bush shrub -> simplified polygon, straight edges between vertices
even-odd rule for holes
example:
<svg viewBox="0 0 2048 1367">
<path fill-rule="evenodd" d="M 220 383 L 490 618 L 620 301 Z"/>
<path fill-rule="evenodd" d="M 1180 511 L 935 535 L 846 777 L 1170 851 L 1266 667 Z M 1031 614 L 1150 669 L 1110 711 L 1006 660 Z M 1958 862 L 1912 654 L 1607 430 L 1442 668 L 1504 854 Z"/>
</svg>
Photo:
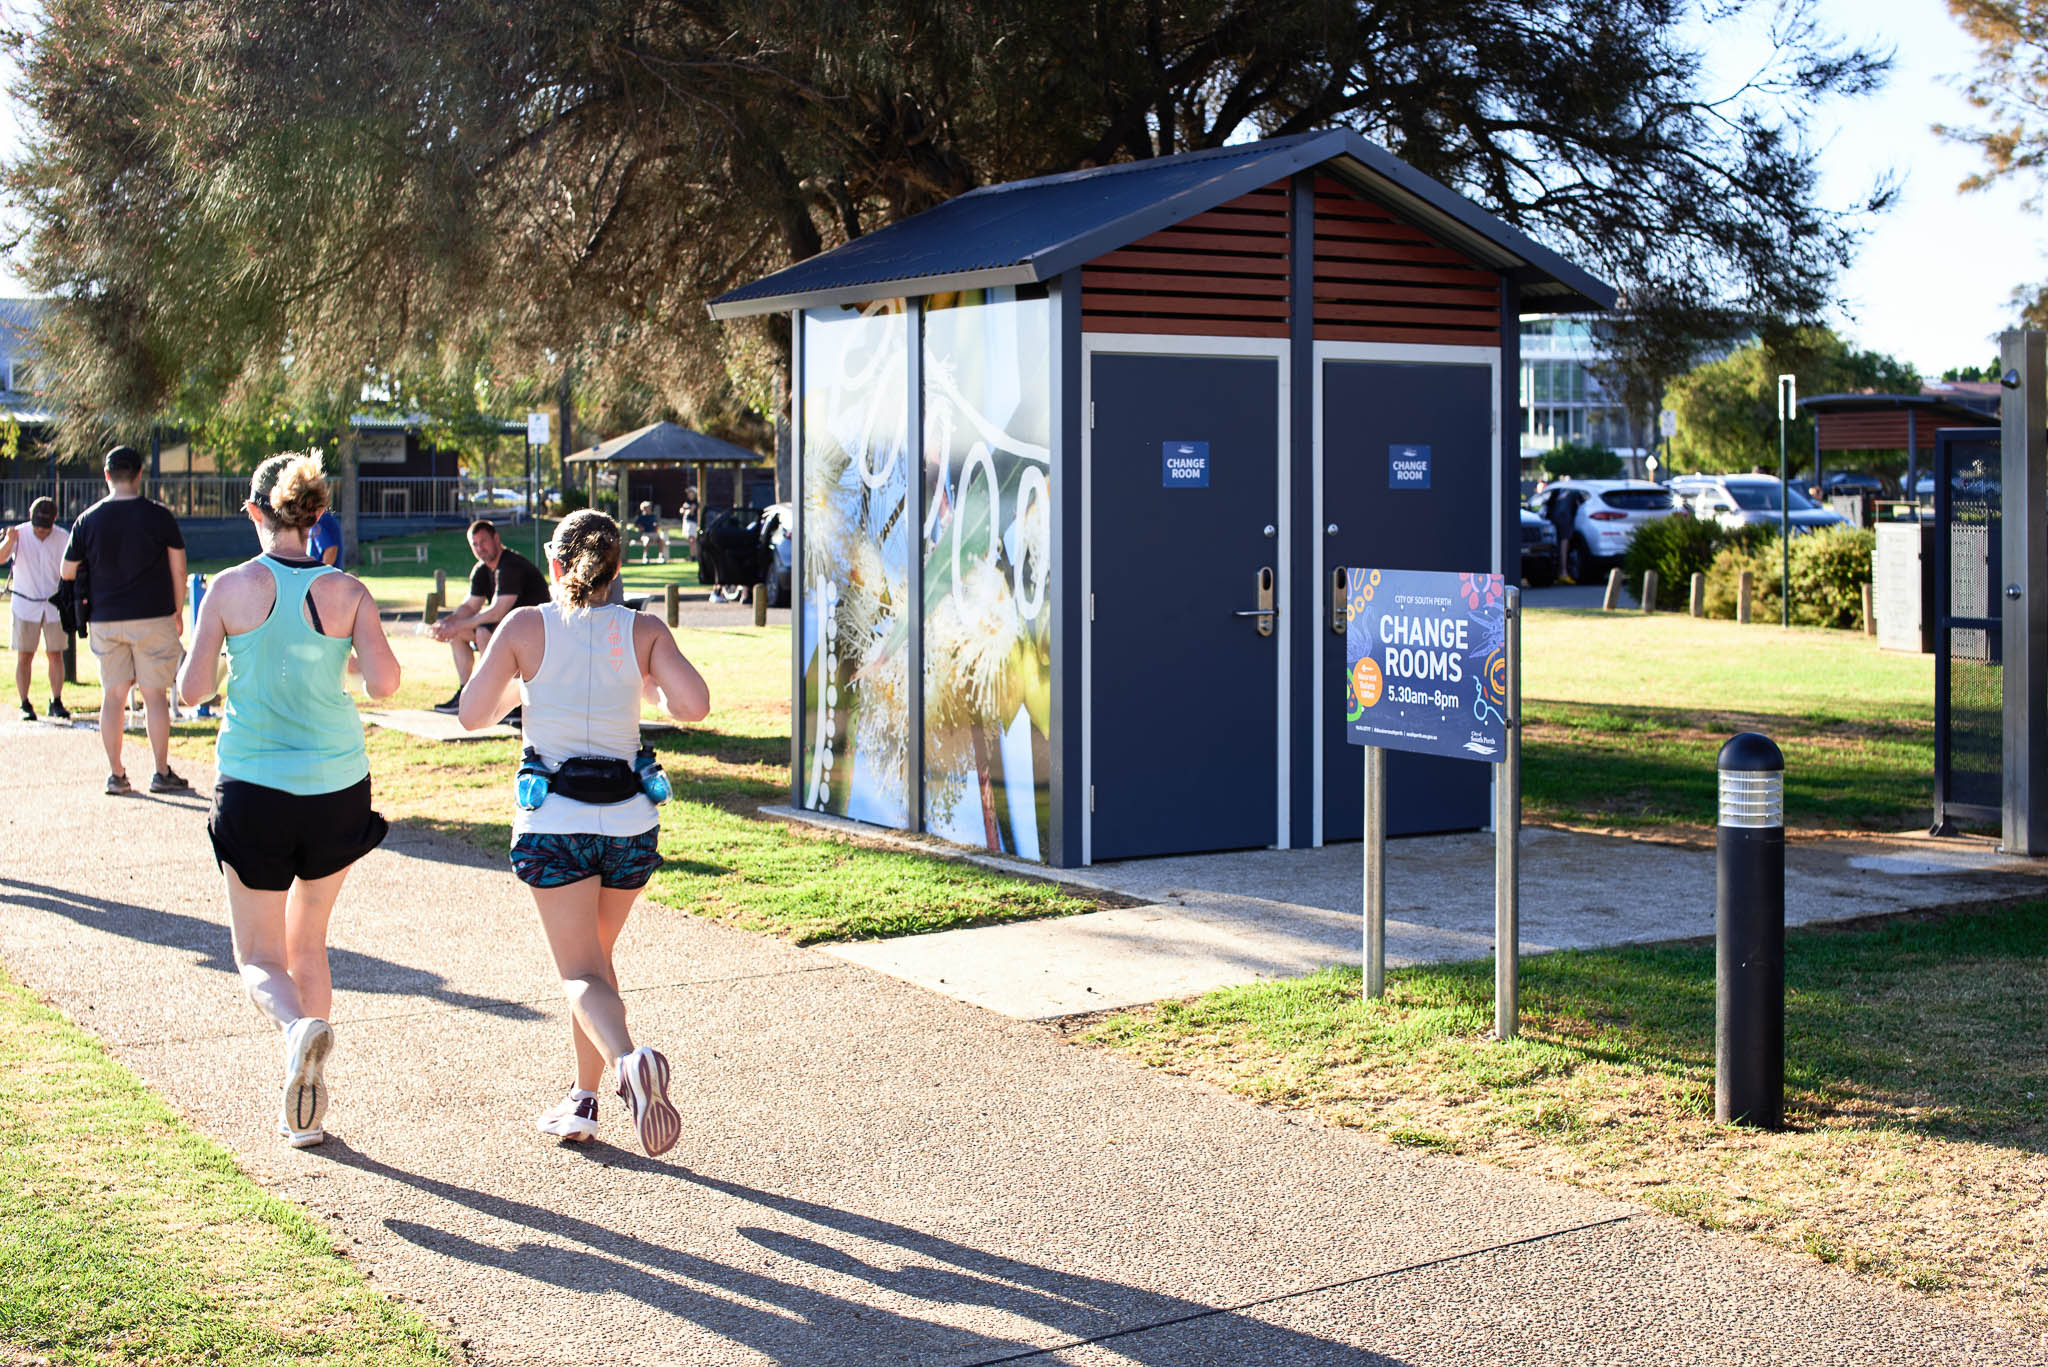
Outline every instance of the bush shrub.
<svg viewBox="0 0 2048 1367">
<path fill-rule="evenodd" d="M 1843 628 L 1862 628 L 1861 587 L 1871 579 L 1875 536 L 1869 529 L 1834 527 L 1795 537 L 1791 543 L 1790 570 L 1793 624 Z M 1706 609 L 1709 616 L 1733 620 L 1737 614 L 1740 571 L 1752 572 L 1752 619 L 1758 621 L 1777 621 L 1781 615 L 1779 592 L 1783 566 L 1780 538 L 1759 527 L 1717 551 L 1707 572 Z"/>
<path fill-rule="evenodd" d="M 1623 561 L 1625 580 L 1640 590 L 1645 571 L 1654 570 L 1658 576 L 1657 609 L 1667 611 L 1683 611 L 1689 607 L 1690 579 L 1695 572 L 1706 573 L 1718 552 L 1739 534 L 1715 522 L 1680 514 L 1643 525 L 1635 532 Z"/>
<path fill-rule="evenodd" d="M 581 489 L 568 488 L 561 491 L 560 497 L 555 501 L 554 512 L 556 517 L 565 517 L 573 512 L 581 510 L 590 506 L 587 494 Z"/>
<path fill-rule="evenodd" d="M 1620 477 L 1623 462 L 1612 451 L 1582 443 L 1568 441 L 1545 454 L 1542 461 L 1542 469 L 1547 479 L 1606 479 Z"/>
</svg>

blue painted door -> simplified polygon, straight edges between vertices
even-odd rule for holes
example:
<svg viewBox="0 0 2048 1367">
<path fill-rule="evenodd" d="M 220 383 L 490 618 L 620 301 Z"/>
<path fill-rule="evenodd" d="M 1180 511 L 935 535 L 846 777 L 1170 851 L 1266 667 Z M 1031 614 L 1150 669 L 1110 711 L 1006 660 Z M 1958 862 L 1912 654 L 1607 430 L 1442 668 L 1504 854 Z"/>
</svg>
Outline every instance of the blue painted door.
<svg viewBox="0 0 2048 1367">
<path fill-rule="evenodd" d="M 1258 607 L 1259 574 L 1278 572 L 1278 484 L 1280 455 L 1277 435 L 1279 362 L 1265 359 L 1097 354 L 1092 361 L 1091 507 L 1093 860 L 1278 844 L 1278 670 L 1284 635 L 1276 614 L 1271 635 L 1260 635 L 1258 617 L 1236 615 Z"/>
<path fill-rule="evenodd" d="M 1487 366 L 1327 361 L 1323 363 L 1323 575 L 1317 591 L 1324 715 L 1319 720 L 1323 758 L 1323 838 L 1328 842 L 1362 838 L 1362 751 L 1344 738 L 1345 654 L 1343 637 L 1331 631 L 1331 571 L 1348 566 L 1450 571 L 1490 570 L 1494 563 L 1498 463 L 1493 444 L 1493 378 Z M 1490 820 L 1490 767 L 1486 763 L 1389 751 L 1387 818 L 1391 835 L 1479 828 Z"/>
</svg>

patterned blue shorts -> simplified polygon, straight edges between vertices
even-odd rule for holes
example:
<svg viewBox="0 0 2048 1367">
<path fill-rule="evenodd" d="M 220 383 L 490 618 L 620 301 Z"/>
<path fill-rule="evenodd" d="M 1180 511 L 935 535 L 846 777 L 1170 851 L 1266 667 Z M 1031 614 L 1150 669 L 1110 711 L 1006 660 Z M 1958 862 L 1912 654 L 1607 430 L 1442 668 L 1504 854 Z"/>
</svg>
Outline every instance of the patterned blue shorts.
<svg viewBox="0 0 2048 1367">
<path fill-rule="evenodd" d="M 548 888 L 567 886 L 595 876 L 606 889 L 641 889 L 663 861 L 658 849 L 658 828 L 635 835 L 616 838 L 593 834 L 525 834 L 515 840 L 509 854 L 517 878 L 530 886 Z"/>
</svg>

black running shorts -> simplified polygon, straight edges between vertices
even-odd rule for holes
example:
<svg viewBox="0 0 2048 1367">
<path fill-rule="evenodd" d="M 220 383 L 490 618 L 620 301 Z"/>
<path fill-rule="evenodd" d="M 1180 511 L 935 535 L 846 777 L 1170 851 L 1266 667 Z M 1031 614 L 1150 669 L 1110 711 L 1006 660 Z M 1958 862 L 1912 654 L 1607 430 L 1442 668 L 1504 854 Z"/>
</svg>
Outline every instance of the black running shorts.
<svg viewBox="0 0 2048 1367">
<path fill-rule="evenodd" d="M 247 888 L 269 891 L 287 891 L 295 879 L 311 881 L 337 873 L 376 848 L 388 834 L 388 823 L 371 808 L 371 783 L 367 776 L 352 787 L 324 794 L 297 795 L 250 782 L 224 778 L 216 780 L 208 830 L 218 864 L 232 868 Z"/>
</svg>

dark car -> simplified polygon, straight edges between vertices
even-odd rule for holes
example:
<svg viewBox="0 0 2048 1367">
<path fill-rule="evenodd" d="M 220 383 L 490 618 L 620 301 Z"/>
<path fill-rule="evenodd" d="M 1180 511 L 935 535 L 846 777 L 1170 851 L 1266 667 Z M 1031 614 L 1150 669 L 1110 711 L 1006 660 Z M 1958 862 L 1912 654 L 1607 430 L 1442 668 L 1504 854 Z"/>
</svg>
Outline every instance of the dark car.
<svg viewBox="0 0 2048 1367">
<path fill-rule="evenodd" d="M 1822 498 L 1837 494 L 1860 494 L 1872 499 L 1886 497 L 1886 485 L 1880 477 L 1872 473 L 1850 470 L 1839 470 L 1825 473 L 1820 485 Z"/>
<path fill-rule="evenodd" d="M 1531 587 L 1548 587 L 1557 581 L 1561 567 L 1556 531 L 1552 522 L 1523 507 L 1520 511 L 1521 531 L 1521 565 L 1523 577 Z"/>
<path fill-rule="evenodd" d="M 724 509 L 708 515 L 699 534 L 699 576 L 702 583 L 711 587 L 714 600 L 739 601 L 754 584 L 765 584 L 770 606 L 786 606 L 790 601 L 790 541 L 791 505 L 783 503 L 759 507 Z"/>
</svg>

